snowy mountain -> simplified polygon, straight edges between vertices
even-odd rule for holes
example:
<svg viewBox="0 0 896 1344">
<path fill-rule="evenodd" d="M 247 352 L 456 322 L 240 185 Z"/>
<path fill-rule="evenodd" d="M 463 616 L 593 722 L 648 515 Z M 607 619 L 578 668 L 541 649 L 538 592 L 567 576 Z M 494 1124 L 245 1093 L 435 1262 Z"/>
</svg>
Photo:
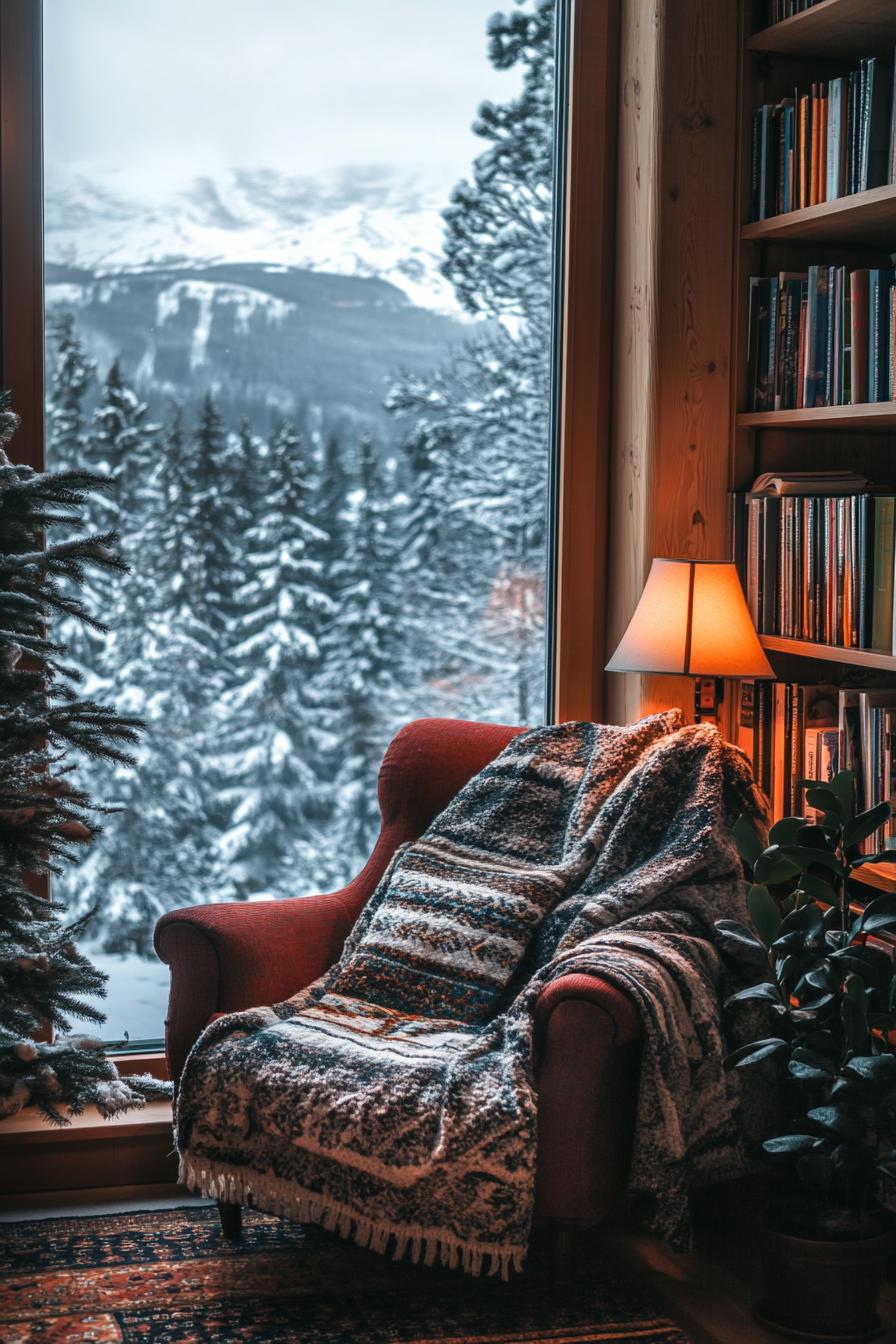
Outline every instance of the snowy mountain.
<svg viewBox="0 0 896 1344">
<path fill-rule="evenodd" d="M 226 417 L 248 414 L 263 431 L 273 414 L 308 411 L 321 420 L 382 421 L 383 397 L 396 370 L 425 371 L 437 365 L 466 332 L 450 288 L 438 273 L 442 202 L 384 170 L 347 171 L 323 182 L 288 177 L 267 170 L 232 172 L 217 179 L 199 178 L 164 197 L 139 196 L 123 182 L 49 171 L 46 202 L 47 311 L 70 309 L 76 314 L 79 337 L 102 375 L 116 357 L 158 414 L 170 396 L 194 406 L 210 388 Z"/>
<path fill-rule="evenodd" d="M 452 289 L 439 274 L 445 192 L 424 191 L 417 182 L 398 177 L 386 168 L 346 169 L 324 180 L 290 177 L 267 169 L 230 171 L 215 178 L 201 177 L 155 197 L 133 189 L 125 178 L 57 172 L 51 168 L 47 175 L 45 213 L 47 261 L 100 274 L 159 266 L 212 266 L 253 263 L 384 279 L 397 286 L 414 305 L 457 316 Z"/>
</svg>

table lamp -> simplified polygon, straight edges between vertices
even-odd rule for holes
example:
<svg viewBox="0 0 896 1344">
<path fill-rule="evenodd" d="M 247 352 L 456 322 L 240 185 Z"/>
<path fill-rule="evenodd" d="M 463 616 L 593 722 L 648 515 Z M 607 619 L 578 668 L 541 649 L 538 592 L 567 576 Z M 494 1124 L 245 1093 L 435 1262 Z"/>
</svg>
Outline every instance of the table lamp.
<svg viewBox="0 0 896 1344">
<path fill-rule="evenodd" d="M 695 677 L 695 718 L 717 718 L 724 678 L 773 679 L 775 675 L 760 644 L 748 610 L 735 565 L 728 562 L 654 558 L 638 607 L 605 670 L 615 672 L 647 672 Z"/>
</svg>

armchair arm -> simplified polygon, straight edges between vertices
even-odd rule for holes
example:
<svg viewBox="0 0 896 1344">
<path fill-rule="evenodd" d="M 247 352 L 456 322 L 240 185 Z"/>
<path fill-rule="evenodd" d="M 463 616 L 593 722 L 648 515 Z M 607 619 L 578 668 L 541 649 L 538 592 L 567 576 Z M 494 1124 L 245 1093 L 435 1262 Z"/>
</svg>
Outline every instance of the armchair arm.
<svg viewBox="0 0 896 1344">
<path fill-rule="evenodd" d="M 273 901 L 204 905 L 174 910 L 161 918 L 156 927 L 154 945 L 159 958 L 171 967 L 171 987 L 166 1028 L 166 1053 L 171 1078 L 177 1079 L 190 1048 L 214 1013 L 229 1012 L 283 1000 L 317 978 L 337 959 L 353 919 L 339 893 Z"/>
<path fill-rule="evenodd" d="M 536 1211 L 542 1217 L 568 1219 L 589 1225 L 605 1217 L 624 1187 L 631 1151 L 638 1091 L 641 1035 L 640 1014 L 631 1000 L 613 984 L 591 975 L 569 974 L 544 987 L 535 1009 L 535 1068 L 538 1099 L 538 1157 L 536 1167 Z"/>
</svg>

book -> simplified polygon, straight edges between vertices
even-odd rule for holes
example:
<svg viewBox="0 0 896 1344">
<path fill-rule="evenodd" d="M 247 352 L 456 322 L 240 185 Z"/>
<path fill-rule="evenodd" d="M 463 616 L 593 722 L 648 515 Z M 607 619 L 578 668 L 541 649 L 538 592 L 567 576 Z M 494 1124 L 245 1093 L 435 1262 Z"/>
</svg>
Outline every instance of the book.
<svg viewBox="0 0 896 1344">
<path fill-rule="evenodd" d="M 867 477 L 848 469 L 833 469 L 820 471 L 802 470 L 768 472 L 762 473 L 754 479 L 750 492 L 753 497 L 764 495 L 835 495 L 862 492 L 868 487 Z"/>
<path fill-rule="evenodd" d="M 871 648 L 877 651 L 891 653 L 893 649 L 894 553 L 894 506 L 896 502 L 892 496 L 881 496 L 874 499 L 874 545 L 872 561 L 872 591 Z"/>
<path fill-rule="evenodd" d="M 763 473 L 755 478 L 753 490 L 731 495 L 733 552 L 753 622 L 760 633 L 845 648 L 869 649 L 896 655 L 896 495 L 870 492 L 865 476 L 846 470 L 822 472 Z"/>
<path fill-rule="evenodd" d="M 869 400 L 868 381 L 869 350 L 868 327 L 868 282 L 869 272 L 866 268 L 850 272 L 851 316 L 852 339 L 851 348 L 851 393 L 849 405 L 864 403 Z"/>
<path fill-rule="evenodd" d="M 896 88 L 893 77 L 894 61 L 875 54 L 829 79 L 818 79 L 774 103 L 764 103 L 754 109 L 752 127 L 751 192 L 751 218 L 757 221 L 896 181 Z"/>
<path fill-rule="evenodd" d="M 754 411 L 785 410 L 803 407 L 859 404 L 896 398 L 896 273 L 892 267 L 847 270 L 845 266 L 814 263 L 803 273 L 782 271 L 773 276 L 750 276 L 747 343 L 748 408 Z"/>
</svg>

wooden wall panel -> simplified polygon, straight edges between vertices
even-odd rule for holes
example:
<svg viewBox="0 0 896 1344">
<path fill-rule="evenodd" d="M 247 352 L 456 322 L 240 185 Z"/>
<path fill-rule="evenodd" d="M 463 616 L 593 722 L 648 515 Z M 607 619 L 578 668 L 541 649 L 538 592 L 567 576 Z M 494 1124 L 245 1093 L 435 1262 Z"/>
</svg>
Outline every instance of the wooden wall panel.
<svg viewBox="0 0 896 1344">
<path fill-rule="evenodd" d="M 43 232 L 41 167 L 42 127 L 40 92 L 42 6 L 35 0 L 0 0 L 0 209 L 0 385 L 12 392 L 12 404 L 23 422 L 10 448 L 13 459 L 41 469 L 44 456 L 44 369 L 42 236 Z"/>
<path fill-rule="evenodd" d="M 604 712 L 606 536 L 603 520 L 608 478 L 608 403 L 610 396 L 613 307 L 618 0 L 577 0 L 571 5 L 570 92 L 567 149 L 560 426 L 561 434 L 557 561 L 555 720 L 601 718 Z"/>
<path fill-rule="evenodd" d="M 611 494 L 609 650 L 614 647 L 638 599 L 652 556 L 726 557 L 731 406 L 731 357 L 737 109 L 737 5 L 708 0 L 624 0 L 622 18 L 617 276 L 617 352 L 614 371 L 614 417 Z M 609 716 L 620 721 L 675 704 L 692 713 L 693 691 L 685 677 L 610 677 Z"/>
<path fill-rule="evenodd" d="M 616 342 L 614 362 L 609 531 L 607 650 L 611 654 L 639 597 L 646 571 L 657 401 L 658 299 L 657 293 L 662 92 L 662 42 L 665 6 L 662 0 L 640 3 L 635 0 L 623 0 L 620 33 L 619 136 L 617 165 Z M 623 722 L 637 717 L 640 697 L 640 678 L 608 676 L 607 704 L 609 720 Z"/>
</svg>

